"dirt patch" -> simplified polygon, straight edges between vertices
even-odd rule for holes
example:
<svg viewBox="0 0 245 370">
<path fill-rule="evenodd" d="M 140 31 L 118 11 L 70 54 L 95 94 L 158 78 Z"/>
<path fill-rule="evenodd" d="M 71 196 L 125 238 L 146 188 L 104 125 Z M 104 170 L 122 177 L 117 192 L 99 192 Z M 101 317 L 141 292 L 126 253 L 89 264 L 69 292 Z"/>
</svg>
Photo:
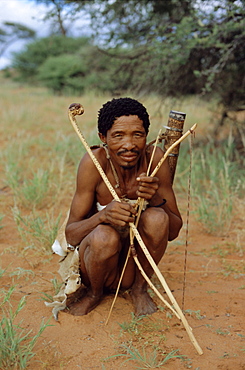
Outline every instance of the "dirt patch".
<svg viewBox="0 0 245 370">
<path fill-rule="evenodd" d="M 5 218 L 1 232 L 0 248 L 1 258 L 1 268 L 6 270 L 0 279 L 2 288 L 7 289 L 14 284 L 17 285 L 11 299 L 16 303 L 25 294 L 27 301 L 26 307 L 18 314 L 19 320 L 23 319 L 22 327 L 33 330 L 33 335 L 37 332 L 42 321 L 50 321 L 50 326 L 46 328 L 35 347 L 36 356 L 32 359 L 28 369 L 105 369 L 109 370 L 121 367 L 126 369 L 145 368 L 144 362 L 126 361 L 127 357 L 110 357 L 119 354 L 126 354 L 122 345 L 136 349 L 142 354 L 146 351 L 159 353 L 155 362 L 172 351 L 179 350 L 175 354 L 184 357 L 169 360 L 166 364 L 167 370 L 188 368 L 197 369 L 245 369 L 245 331 L 244 308 L 245 296 L 244 271 L 244 257 L 240 242 L 239 246 L 235 233 L 225 237 L 215 237 L 202 233 L 200 225 L 191 220 L 190 224 L 184 308 L 187 319 L 199 344 L 203 351 L 203 355 L 198 355 L 180 321 L 172 315 L 155 296 L 155 300 L 159 305 L 159 311 L 151 316 L 137 320 L 133 315 L 133 306 L 127 293 L 119 296 L 114 307 L 109 323 L 105 327 L 105 322 L 114 296 L 107 296 L 94 311 L 83 317 L 75 317 L 63 312 L 60 313 L 58 323 L 51 316 L 51 310 L 44 305 L 43 294 L 53 295 L 52 279 L 60 280 L 57 272 L 59 256 L 55 255 L 41 256 L 32 252 L 23 254 L 19 247 L 21 243 L 14 222 L 10 215 Z M 167 251 L 159 266 L 180 307 L 183 300 L 183 278 L 185 239 L 185 230 L 183 229 L 178 239 L 169 244 Z M 157 279 L 153 276 L 153 281 L 159 286 Z"/>
</svg>

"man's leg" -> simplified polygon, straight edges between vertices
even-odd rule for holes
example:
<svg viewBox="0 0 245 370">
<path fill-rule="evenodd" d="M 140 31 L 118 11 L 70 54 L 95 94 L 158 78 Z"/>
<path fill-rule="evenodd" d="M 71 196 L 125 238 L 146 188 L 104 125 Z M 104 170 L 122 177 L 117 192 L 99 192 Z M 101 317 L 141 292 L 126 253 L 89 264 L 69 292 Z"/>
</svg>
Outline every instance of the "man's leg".
<svg viewBox="0 0 245 370">
<path fill-rule="evenodd" d="M 154 260 L 157 265 L 162 257 L 166 249 L 168 241 L 169 223 L 168 215 L 162 209 L 151 207 L 142 213 L 138 228 L 141 236 L 147 248 Z M 155 303 L 152 300 L 147 291 L 147 284 L 137 267 L 135 276 L 135 280 L 132 286 L 131 294 L 135 310 L 136 315 L 142 315 L 151 314 L 157 310 Z M 140 246 L 135 242 L 137 246 L 137 256 L 145 272 L 150 278 L 153 273 L 153 270 L 145 256 Z"/>
<path fill-rule="evenodd" d="M 99 303 L 103 295 L 103 288 L 110 285 L 115 279 L 118 273 L 118 258 L 121 247 L 120 236 L 116 230 L 107 225 L 100 225 L 90 233 L 81 243 L 79 247 L 79 251 L 81 275 L 83 284 L 88 287 L 87 294 L 83 297 L 81 301 L 70 306 L 70 312 L 75 315 L 85 315 L 95 308 Z"/>
</svg>

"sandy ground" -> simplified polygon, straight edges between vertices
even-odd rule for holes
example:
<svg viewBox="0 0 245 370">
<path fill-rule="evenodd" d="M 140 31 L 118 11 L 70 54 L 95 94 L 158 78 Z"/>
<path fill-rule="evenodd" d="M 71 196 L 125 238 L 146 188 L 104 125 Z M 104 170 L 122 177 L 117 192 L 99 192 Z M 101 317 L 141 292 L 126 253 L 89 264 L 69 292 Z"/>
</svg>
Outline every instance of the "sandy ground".
<svg viewBox="0 0 245 370">
<path fill-rule="evenodd" d="M 155 300 L 159 305 L 159 311 L 151 316 L 137 320 L 132 316 L 133 306 L 127 293 L 119 296 L 114 307 L 109 323 L 105 327 L 105 322 L 114 296 L 107 296 L 94 311 L 83 317 L 76 317 L 64 312 L 60 313 L 58 323 L 53 319 L 50 308 L 45 307 L 42 293 L 53 295 L 51 279 L 60 277 L 57 272 L 59 257 L 54 255 L 23 254 L 19 248 L 20 242 L 14 221 L 7 216 L 0 231 L 0 265 L 2 269 L 7 269 L 1 278 L 1 287 L 7 290 L 12 284 L 17 285 L 11 299 L 16 303 L 25 294 L 27 302 L 25 308 L 19 313 L 18 320 L 23 319 L 22 327 L 33 330 L 33 335 L 37 332 L 41 322 L 50 319 L 50 326 L 46 328 L 34 349 L 36 354 L 27 369 L 64 369 L 68 370 L 83 369 L 144 369 L 145 363 L 131 360 L 124 362 L 128 357 L 108 357 L 125 353 L 121 345 L 131 345 L 142 353 L 144 349 L 153 355 L 155 349 L 158 353 L 158 360 L 173 350 L 178 350 L 177 354 L 184 357 L 170 360 L 159 368 L 207 370 L 221 369 L 238 370 L 245 369 L 245 322 L 244 318 L 245 298 L 245 277 L 243 243 L 239 235 L 243 235 L 242 218 L 236 221 L 236 231 L 225 237 L 214 237 L 202 232 L 200 225 L 193 220 L 191 215 L 190 221 L 184 308 L 188 322 L 192 328 L 195 337 L 203 351 L 202 355 L 198 354 L 181 323 L 177 318 L 172 315 L 154 295 Z M 183 278 L 185 243 L 185 229 L 184 227 L 178 239 L 169 244 L 167 251 L 159 266 L 174 296 L 181 307 L 183 298 Z M 28 271 L 17 276 L 10 276 L 19 267 Z M 157 279 L 153 276 L 153 281 L 159 287 Z"/>
</svg>

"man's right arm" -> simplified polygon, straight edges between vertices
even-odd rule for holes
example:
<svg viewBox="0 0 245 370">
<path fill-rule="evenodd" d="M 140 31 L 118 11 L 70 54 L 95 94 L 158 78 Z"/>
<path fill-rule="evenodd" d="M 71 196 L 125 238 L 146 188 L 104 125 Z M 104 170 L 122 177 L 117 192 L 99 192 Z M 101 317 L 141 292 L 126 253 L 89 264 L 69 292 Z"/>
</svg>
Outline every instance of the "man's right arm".
<svg viewBox="0 0 245 370">
<path fill-rule="evenodd" d="M 76 190 L 71 205 L 69 217 L 66 228 L 66 238 L 68 243 L 74 246 L 78 245 L 86 235 L 87 235 L 100 223 L 98 214 L 94 214 L 93 216 L 88 218 L 88 216 L 92 208 L 94 202 L 96 185 L 99 179 L 99 174 L 93 163 L 87 154 L 85 154 L 80 163 L 78 170 L 77 177 Z"/>
<path fill-rule="evenodd" d="M 133 222 L 134 219 L 132 215 L 137 211 L 128 203 L 121 203 L 114 201 L 107 201 L 108 205 L 101 211 L 95 213 L 89 217 L 88 216 L 91 211 L 95 201 L 96 201 L 96 189 L 101 179 L 100 175 L 87 153 L 81 161 L 79 167 L 77 177 L 77 184 L 75 194 L 72 201 L 69 217 L 66 228 L 66 236 L 67 242 L 73 246 L 79 245 L 83 239 L 100 224 L 104 223 L 109 224 L 113 224 L 123 226 L 129 222 Z M 106 198 L 108 199 L 108 193 Z"/>
</svg>

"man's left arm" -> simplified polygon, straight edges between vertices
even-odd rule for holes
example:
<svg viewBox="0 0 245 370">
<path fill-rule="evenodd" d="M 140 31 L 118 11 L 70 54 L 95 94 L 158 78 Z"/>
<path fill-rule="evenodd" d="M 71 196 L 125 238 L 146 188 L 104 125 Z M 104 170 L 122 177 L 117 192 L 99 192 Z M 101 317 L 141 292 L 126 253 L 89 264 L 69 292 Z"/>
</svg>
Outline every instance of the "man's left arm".
<svg viewBox="0 0 245 370">
<path fill-rule="evenodd" d="M 162 165 L 157 173 L 155 177 L 146 176 L 146 174 L 141 174 L 137 179 L 139 183 L 137 194 L 140 197 L 145 199 L 149 202 L 149 206 L 162 208 L 168 214 L 169 218 L 169 240 L 173 240 L 177 237 L 182 226 L 182 220 L 177 204 L 174 192 L 172 187 L 170 171 L 167 159 Z M 153 169 L 158 162 L 163 154 L 162 150 L 158 148 L 153 163 Z"/>
</svg>

